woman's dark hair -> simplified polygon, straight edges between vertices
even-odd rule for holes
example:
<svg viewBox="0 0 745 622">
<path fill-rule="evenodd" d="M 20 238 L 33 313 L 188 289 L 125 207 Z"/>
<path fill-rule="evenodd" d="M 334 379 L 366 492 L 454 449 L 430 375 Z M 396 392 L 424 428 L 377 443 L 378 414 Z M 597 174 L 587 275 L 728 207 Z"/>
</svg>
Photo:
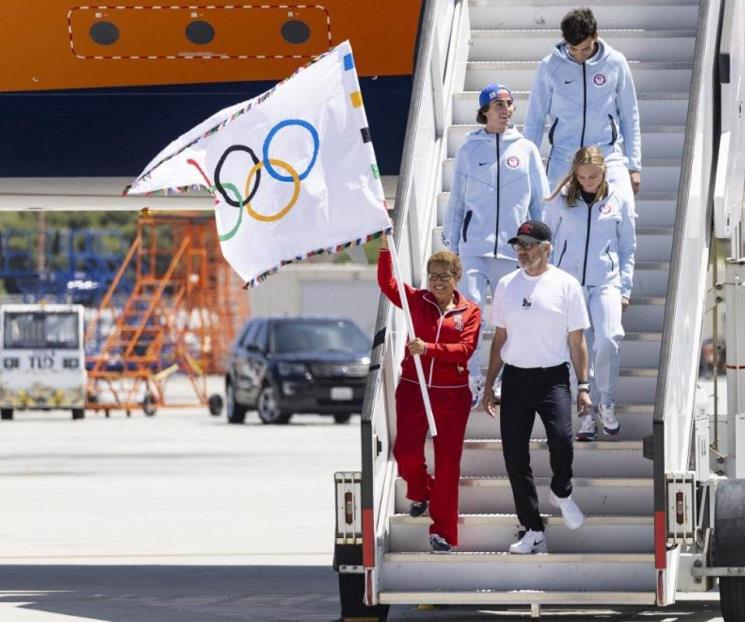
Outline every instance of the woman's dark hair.
<svg viewBox="0 0 745 622">
<path fill-rule="evenodd" d="M 482 107 L 478 110 L 476 118 L 477 122 L 483 125 L 487 124 L 487 119 L 485 115 L 489 108 L 488 104 L 487 106 Z"/>
<path fill-rule="evenodd" d="M 597 33 L 597 22 L 591 9 L 585 7 L 570 11 L 561 21 L 561 30 L 564 40 L 569 44 L 575 46 L 590 37 L 594 37 Z"/>
</svg>

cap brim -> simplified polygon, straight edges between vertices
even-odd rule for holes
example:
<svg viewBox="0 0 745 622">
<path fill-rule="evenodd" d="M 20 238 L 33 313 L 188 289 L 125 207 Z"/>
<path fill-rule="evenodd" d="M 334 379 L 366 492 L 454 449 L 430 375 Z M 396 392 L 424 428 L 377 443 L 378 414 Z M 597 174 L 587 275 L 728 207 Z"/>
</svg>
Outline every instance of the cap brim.
<svg viewBox="0 0 745 622">
<path fill-rule="evenodd" d="M 542 242 L 550 240 L 541 240 L 525 234 L 521 234 L 508 240 L 508 244 L 513 244 L 519 241 L 525 243 L 533 243 L 533 244 Z"/>
</svg>

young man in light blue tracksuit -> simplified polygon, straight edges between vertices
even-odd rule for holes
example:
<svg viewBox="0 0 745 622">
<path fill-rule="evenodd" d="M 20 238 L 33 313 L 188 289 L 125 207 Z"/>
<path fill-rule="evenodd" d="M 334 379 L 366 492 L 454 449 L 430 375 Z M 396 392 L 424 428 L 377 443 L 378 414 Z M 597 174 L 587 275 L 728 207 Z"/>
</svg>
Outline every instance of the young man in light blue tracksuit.
<svg viewBox="0 0 745 622">
<path fill-rule="evenodd" d="M 620 343 L 624 335 L 621 318 L 623 310 L 628 306 L 632 290 L 636 243 L 634 207 L 623 194 L 607 184 L 606 169 L 602 155 L 596 147 L 588 147 L 578 151 L 572 165 L 571 173 L 565 185 L 554 193 L 547 204 L 543 219 L 552 231 L 554 243 L 552 261 L 554 265 L 575 277 L 583 287 L 592 325 L 585 333 L 591 362 L 590 395 L 605 433 L 616 434 L 620 431 L 620 423 L 615 415 L 614 394 L 619 374 Z M 577 436 L 578 441 L 594 441 L 597 426 L 591 413 L 582 418 Z"/>
<path fill-rule="evenodd" d="M 492 292 L 500 278 L 517 268 L 517 256 L 508 241 L 524 220 L 540 218 L 549 188 L 538 149 L 509 124 L 515 109 L 511 91 L 505 85 L 489 84 L 480 92 L 477 120 L 486 127 L 470 133 L 456 155 L 450 197 L 443 225 L 443 241 L 446 247 L 460 256 L 463 267 L 463 275 L 458 289 L 483 309 L 488 292 Z M 483 337 L 476 352 L 468 361 L 474 405 L 478 405 L 484 386 L 481 365 L 483 358 Z"/>
<path fill-rule="evenodd" d="M 540 147 L 548 119 L 548 138 L 551 148 L 546 165 L 549 182 L 552 190 L 568 172 L 574 155 L 580 147 L 595 145 L 601 150 L 606 160 L 609 183 L 633 202 L 635 193 L 639 192 L 641 164 L 641 136 L 636 92 L 627 60 L 623 55 L 598 37 L 597 23 L 590 9 L 577 9 L 566 15 L 561 24 L 563 39 L 540 63 L 531 89 L 525 121 L 524 136 Z"/>
</svg>

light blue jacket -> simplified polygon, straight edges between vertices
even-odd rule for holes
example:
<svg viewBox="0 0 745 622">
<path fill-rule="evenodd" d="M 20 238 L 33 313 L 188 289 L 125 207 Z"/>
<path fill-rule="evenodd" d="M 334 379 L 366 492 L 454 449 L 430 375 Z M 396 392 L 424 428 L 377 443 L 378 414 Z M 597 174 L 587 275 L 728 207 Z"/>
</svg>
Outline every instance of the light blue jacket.
<svg viewBox="0 0 745 622">
<path fill-rule="evenodd" d="M 622 297 L 629 298 L 632 290 L 636 243 L 635 223 L 636 215 L 632 204 L 611 188 L 609 196 L 593 204 L 591 208 L 579 197 L 574 207 L 568 207 L 564 188 L 559 195 L 546 204 L 543 220 L 552 230 L 553 248 L 552 263 L 575 277 L 584 286 L 615 284 L 620 288 Z"/>
<path fill-rule="evenodd" d="M 595 145 L 599 147 L 608 161 L 622 160 L 630 170 L 641 171 L 641 139 L 636 92 L 627 59 L 599 38 L 597 53 L 584 63 L 578 63 L 569 56 L 565 42 L 558 43 L 552 53 L 543 59 L 539 65 L 530 94 L 524 129 L 524 136 L 540 147 L 547 115 L 550 127 L 548 136 L 551 147 L 550 159 L 554 157 L 564 162 L 571 161 L 579 147 Z"/>
<path fill-rule="evenodd" d="M 466 141 L 459 149 L 456 155 L 450 197 L 443 225 L 443 242 L 448 249 L 460 255 L 516 260 L 516 255 L 506 241 L 514 236 L 520 224 L 530 218 L 539 219 L 544 207 L 543 199 L 549 194 L 548 184 L 537 147 L 514 128 L 509 128 L 502 134 L 487 133 L 483 128 L 469 134 Z"/>
</svg>

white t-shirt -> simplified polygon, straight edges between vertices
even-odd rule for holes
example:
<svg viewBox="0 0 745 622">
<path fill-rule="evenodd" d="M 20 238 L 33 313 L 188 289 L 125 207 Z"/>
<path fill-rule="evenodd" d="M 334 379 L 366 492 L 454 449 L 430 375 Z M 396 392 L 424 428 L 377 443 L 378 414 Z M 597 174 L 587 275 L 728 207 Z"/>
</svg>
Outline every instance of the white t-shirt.
<svg viewBox="0 0 745 622">
<path fill-rule="evenodd" d="M 536 277 L 529 276 L 520 268 L 500 279 L 495 290 L 491 313 L 492 324 L 507 330 L 507 339 L 501 351 L 502 360 L 506 363 L 520 368 L 553 367 L 569 361 L 568 332 L 589 328 L 590 324 L 581 286 L 575 277 L 549 264 L 547 271 Z"/>
</svg>

